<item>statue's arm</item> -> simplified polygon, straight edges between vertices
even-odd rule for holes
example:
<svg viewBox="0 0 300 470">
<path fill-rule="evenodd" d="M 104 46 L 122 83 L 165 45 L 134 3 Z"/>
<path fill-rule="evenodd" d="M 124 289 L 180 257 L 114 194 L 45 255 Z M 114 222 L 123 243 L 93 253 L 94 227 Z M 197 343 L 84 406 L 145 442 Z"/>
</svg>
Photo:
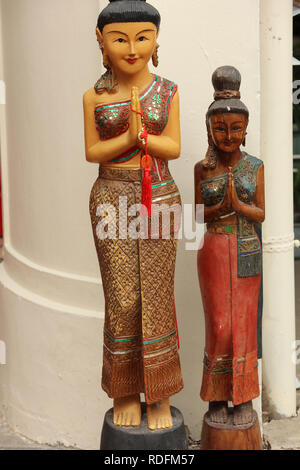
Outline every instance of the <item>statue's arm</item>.
<svg viewBox="0 0 300 470">
<path fill-rule="evenodd" d="M 137 131 L 134 127 L 134 122 L 130 123 L 132 129 L 129 129 L 124 133 L 119 136 L 106 140 L 100 140 L 95 122 L 94 109 L 93 90 L 91 89 L 86 92 L 83 97 L 84 119 L 85 141 L 86 160 L 93 163 L 105 163 L 121 155 L 136 145 L 136 137 L 133 139 L 134 131 L 137 136 Z"/>
<path fill-rule="evenodd" d="M 200 161 L 194 166 L 194 178 L 195 200 L 195 210 L 196 222 L 200 223 L 202 221 L 198 218 L 198 214 L 201 214 L 201 211 L 197 210 L 197 205 L 203 204 L 203 200 L 201 188 L 202 174 L 202 166 Z M 217 219 L 229 208 L 225 207 L 224 202 L 221 202 L 216 205 L 208 207 L 204 207 L 204 223 L 210 222 Z"/>
<path fill-rule="evenodd" d="M 148 134 L 148 153 L 164 160 L 168 160 L 177 159 L 180 155 L 181 146 L 180 127 L 180 119 L 179 96 L 178 91 L 176 91 L 175 95 L 174 95 L 170 104 L 168 121 L 161 135 L 157 136 Z"/>
<path fill-rule="evenodd" d="M 242 202 L 238 199 L 235 189 L 233 192 L 233 207 L 237 214 L 243 216 L 252 222 L 257 223 L 262 223 L 265 219 L 265 201 L 264 178 L 264 166 L 265 165 L 261 164 L 257 172 L 256 190 L 256 194 L 254 204 L 250 205 Z"/>
</svg>

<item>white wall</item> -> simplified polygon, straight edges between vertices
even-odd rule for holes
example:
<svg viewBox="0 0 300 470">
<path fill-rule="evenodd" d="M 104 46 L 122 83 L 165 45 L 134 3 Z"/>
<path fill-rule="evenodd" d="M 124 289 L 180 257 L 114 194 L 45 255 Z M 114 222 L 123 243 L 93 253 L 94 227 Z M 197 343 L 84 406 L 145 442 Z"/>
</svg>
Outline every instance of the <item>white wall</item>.
<svg viewBox="0 0 300 470">
<path fill-rule="evenodd" d="M 7 105 L 1 107 L 1 147 L 4 200 L 5 260 L 0 270 L 1 290 L 0 338 L 7 343 L 7 365 L 0 369 L 0 396 L 10 423 L 16 429 L 35 440 L 52 443 L 59 441 L 84 448 L 98 448 L 101 423 L 110 402 L 100 388 L 101 345 L 104 301 L 99 282 L 99 272 L 89 219 L 88 198 L 92 184 L 97 175 L 97 167 L 85 162 L 83 136 L 82 93 L 99 78 L 101 61 L 94 31 L 99 9 L 99 0 L 65 0 L 2 0 L 3 50 L 4 79 L 7 85 Z M 250 109 L 250 123 L 247 144 L 247 151 L 259 157 L 260 76 L 259 67 L 259 0 L 209 0 L 189 0 L 185 4 L 180 0 L 152 0 L 152 4 L 160 9 L 162 17 L 159 55 L 160 63 L 157 73 L 178 82 L 181 97 L 182 157 L 170 166 L 186 204 L 193 203 L 193 168 L 195 163 L 204 157 L 207 148 L 205 114 L 213 96 L 211 76 L 216 67 L 227 64 L 236 66 L 242 73 L 242 98 Z M 208 406 L 199 398 L 204 344 L 204 321 L 196 270 L 196 252 L 186 252 L 182 241 L 179 246 L 176 280 L 176 299 L 181 342 L 181 357 L 185 389 L 171 401 L 181 409 L 194 438 L 199 438 L 202 417 Z"/>
</svg>

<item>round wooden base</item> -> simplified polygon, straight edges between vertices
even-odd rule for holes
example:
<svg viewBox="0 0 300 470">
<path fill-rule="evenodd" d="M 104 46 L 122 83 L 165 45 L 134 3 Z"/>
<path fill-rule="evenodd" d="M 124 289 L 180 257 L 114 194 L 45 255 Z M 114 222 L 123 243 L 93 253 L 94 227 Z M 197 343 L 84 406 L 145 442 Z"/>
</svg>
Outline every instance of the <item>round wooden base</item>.
<svg viewBox="0 0 300 470">
<path fill-rule="evenodd" d="M 254 415 L 252 423 L 245 425 L 240 425 L 238 426 L 233 424 L 233 409 L 229 408 L 229 418 L 227 424 L 217 424 L 210 421 L 208 413 L 205 413 L 202 431 L 201 444 L 202 450 L 262 450 L 262 442 L 259 423 L 257 414 L 254 410 Z"/>
<path fill-rule="evenodd" d="M 105 416 L 102 430 L 100 450 L 185 450 L 188 448 L 187 435 L 182 414 L 177 408 L 171 406 L 171 412 L 173 423 L 173 427 L 169 429 L 165 429 L 153 431 L 149 430 L 147 422 L 146 409 L 145 404 L 142 404 L 142 419 L 140 427 L 121 427 L 113 424 L 113 409 L 110 409 Z"/>
</svg>

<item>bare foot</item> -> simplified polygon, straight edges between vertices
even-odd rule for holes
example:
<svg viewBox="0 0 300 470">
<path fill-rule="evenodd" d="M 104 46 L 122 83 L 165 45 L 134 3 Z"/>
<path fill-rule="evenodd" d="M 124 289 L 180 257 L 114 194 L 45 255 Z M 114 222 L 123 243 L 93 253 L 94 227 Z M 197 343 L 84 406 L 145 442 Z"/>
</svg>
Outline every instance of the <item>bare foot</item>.
<svg viewBox="0 0 300 470">
<path fill-rule="evenodd" d="M 213 401 L 209 403 L 209 415 L 210 421 L 215 423 L 224 424 L 228 421 L 228 403 L 224 401 Z"/>
<path fill-rule="evenodd" d="M 148 429 L 153 430 L 171 428 L 173 424 L 172 419 L 169 402 L 169 399 L 165 399 L 160 402 L 147 406 Z"/>
<path fill-rule="evenodd" d="M 238 405 L 234 406 L 233 417 L 233 421 L 234 425 L 242 425 L 249 424 L 252 422 L 253 418 L 253 412 L 252 401 L 248 401 L 248 402 Z"/>
<path fill-rule="evenodd" d="M 140 394 L 122 398 L 114 399 L 114 415 L 113 420 L 115 425 L 122 426 L 139 426 L 141 422 L 141 415 Z"/>
</svg>

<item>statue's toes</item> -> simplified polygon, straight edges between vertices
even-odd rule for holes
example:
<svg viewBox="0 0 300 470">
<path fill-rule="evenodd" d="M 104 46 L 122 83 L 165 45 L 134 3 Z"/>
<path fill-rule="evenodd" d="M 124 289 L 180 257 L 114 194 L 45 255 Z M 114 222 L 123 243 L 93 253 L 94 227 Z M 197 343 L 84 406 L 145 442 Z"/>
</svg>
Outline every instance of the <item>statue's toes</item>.
<svg viewBox="0 0 300 470">
<path fill-rule="evenodd" d="M 129 423 L 133 426 L 139 426 L 140 424 L 140 417 L 134 414 L 131 417 L 131 423 Z"/>
<path fill-rule="evenodd" d="M 124 412 L 123 421 L 123 425 L 125 426 L 129 426 L 130 424 L 130 415 L 126 412 L 125 414 Z"/>
<path fill-rule="evenodd" d="M 120 426 L 121 424 L 120 419 L 120 415 L 121 414 L 118 413 L 114 414 L 114 420 L 113 418 L 114 425 Z"/>
</svg>

